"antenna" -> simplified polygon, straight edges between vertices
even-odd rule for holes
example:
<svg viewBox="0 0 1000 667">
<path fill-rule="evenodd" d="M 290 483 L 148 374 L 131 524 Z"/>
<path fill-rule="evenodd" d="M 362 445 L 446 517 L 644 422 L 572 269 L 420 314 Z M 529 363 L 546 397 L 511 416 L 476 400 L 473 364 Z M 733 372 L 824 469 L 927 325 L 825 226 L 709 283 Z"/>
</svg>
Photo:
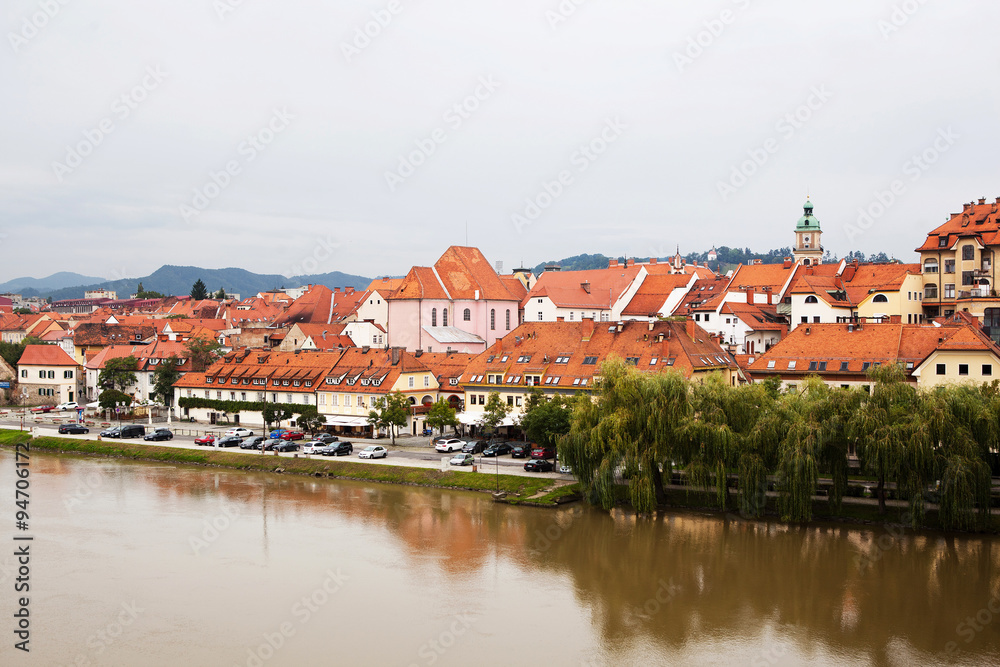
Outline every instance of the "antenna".
<svg viewBox="0 0 1000 667">
<path fill-rule="evenodd" d="M 469 244 L 468 239 L 468 223 L 466 219 L 465 224 L 465 244 L 467 248 Z"/>
</svg>

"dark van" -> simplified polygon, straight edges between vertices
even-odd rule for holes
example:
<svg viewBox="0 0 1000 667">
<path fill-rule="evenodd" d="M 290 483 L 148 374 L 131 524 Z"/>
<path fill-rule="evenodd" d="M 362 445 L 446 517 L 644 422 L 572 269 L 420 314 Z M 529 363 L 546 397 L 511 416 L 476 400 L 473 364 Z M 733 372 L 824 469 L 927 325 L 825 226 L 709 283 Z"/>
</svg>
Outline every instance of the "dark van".
<svg viewBox="0 0 1000 667">
<path fill-rule="evenodd" d="M 132 424 L 122 425 L 120 432 L 117 437 L 126 438 L 144 437 L 146 432 L 144 425 Z"/>
</svg>

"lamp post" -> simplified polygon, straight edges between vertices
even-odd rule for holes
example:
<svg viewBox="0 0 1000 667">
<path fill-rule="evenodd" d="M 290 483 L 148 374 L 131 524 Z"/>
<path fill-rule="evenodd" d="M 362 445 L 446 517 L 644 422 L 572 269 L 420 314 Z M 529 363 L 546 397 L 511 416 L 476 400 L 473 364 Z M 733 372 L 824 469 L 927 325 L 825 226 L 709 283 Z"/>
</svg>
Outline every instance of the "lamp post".
<svg viewBox="0 0 1000 667">
<path fill-rule="evenodd" d="M 21 394 L 22 402 L 21 423 L 20 430 L 24 431 L 24 422 L 26 410 L 26 401 L 28 393 L 26 388 L 22 388 Z"/>
</svg>

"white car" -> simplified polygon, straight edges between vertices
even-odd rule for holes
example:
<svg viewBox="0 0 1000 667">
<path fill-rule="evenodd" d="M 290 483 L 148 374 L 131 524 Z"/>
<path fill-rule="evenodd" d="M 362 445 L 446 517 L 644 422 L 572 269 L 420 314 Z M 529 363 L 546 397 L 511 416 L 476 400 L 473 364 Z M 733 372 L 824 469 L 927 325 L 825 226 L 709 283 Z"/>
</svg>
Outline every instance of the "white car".
<svg viewBox="0 0 1000 667">
<path fill-rule="evenodd" d="M 383 446 L 374 445 L 365 447 L 359 454 L 359 458 L 366 458 L 370 459 L 381 458 L 387 458 L 388 452 Z"/>
<path fill-rule="evenodd" d="M 465 465 L 472 465 L 474 462 L 474 457 L 472 454 L 464 453 L 460 453 L 456 455 L 449 461 L 450 465 L 464 466 Z"/>
<path fill-rule="evenodd" d="M 234 436 L 238 437 L 243 438 L 249 437 L 254 435 L 253 431 L 246 428 L 240 427 L 229 428 L 225 433 L 226 436 Z"/>
<path fill-rule="evenodd" d="M 304 444 L 302 450 L 304 454 L 312 454 L 317 453 L 322 448 L 327 446 L 327 443 L 319 440 L 312 440 Z"/>
<path fill-rule="evenodd" d="M 67 411 L 76 410 L 79 406 L 77 402 L 65 402 L 58 405 L 54 408 L 54 411 Z"/>
<path fill-rule="evenodd" d="M 565 474 L 572 474 L 572 470 L 570 466 L 566 465 L 561 465 L 559 469 L 559 472 Z"/>
<path fill-rule="evenodd" d="M 466 445 L 465 441 L 455 438 L 443 438 L 436 441 L 435 449 L 439 452 L 448 453 L 460 450 Z"/>
</svg>

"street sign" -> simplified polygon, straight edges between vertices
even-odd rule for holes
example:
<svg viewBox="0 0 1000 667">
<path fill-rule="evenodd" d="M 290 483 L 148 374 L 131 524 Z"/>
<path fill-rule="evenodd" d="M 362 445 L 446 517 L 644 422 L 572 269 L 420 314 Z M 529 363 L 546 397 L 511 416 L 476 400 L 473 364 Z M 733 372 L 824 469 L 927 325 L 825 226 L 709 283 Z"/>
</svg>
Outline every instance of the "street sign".
<svg viewBox="0 0 1000 667">
<path fill-rule="evenodd" d="M 10 382 L 8 381 L 0 381 L 0 389 L 9 389 L 10 387 Z"/>
</svg>

